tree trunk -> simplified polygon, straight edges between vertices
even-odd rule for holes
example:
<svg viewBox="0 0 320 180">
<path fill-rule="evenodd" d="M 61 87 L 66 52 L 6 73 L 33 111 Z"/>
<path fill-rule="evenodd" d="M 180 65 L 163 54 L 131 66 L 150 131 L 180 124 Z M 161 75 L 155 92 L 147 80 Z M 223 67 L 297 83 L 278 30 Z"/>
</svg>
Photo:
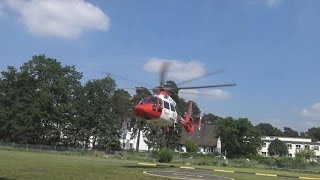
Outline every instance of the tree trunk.
<svg viewBox="0 0 320 180">
<path fill-rule="evenodd" d="M 138 132 L 138 136 L 136 146 L 136 152 L 139 152 L 139 148 L 140 138 L 140 133 L 141 131 L 139 127 Z"/>
</svg>

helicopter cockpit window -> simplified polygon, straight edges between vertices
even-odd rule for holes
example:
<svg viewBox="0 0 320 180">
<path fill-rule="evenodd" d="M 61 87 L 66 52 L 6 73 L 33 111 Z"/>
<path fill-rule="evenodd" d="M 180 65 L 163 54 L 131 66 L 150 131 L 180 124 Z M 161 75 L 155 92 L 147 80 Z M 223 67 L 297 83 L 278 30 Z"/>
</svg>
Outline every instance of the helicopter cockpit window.
<svg viewBox="0 0 320 180">
<path fill-rule="evenodd" d="M 171 104 L 170 103 L 171 109 L 171 111 L 175 112 L 176 111 L 174 106 Z"/>
<path fill-rule="evenodd" d="M 170 111 L 170 107 L 168 102 L 164 101 L 163 100 L 164 104 L 164 108 L 169 109 Z"/>
<path fill-rule="evenodd" d="M 140 104 L 157 104 L 158 102 L 158 98 L 156 97 L 147 97 L 143 99 L 140 101 Z"/>
</svg>

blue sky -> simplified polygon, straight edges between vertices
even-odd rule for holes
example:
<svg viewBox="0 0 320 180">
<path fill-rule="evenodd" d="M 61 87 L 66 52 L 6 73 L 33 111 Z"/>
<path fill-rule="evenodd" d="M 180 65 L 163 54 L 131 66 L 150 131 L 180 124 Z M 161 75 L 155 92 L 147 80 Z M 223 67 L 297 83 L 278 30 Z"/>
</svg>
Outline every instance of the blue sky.
<svg viewBox="0 0 320 180">
<path fill-rule="evenodd" d="M 237 83 L 236 87 L 193 92 L 212 94 L 211 97 L 183 95 L 187 99 L 192 98 L 204 113 L 210 112 L 221 116 L 248 117 L 253 123 L 268 122 L 277 127 L 289 126 L 299 131 L 304 131 L 313 126 L 319 127 L 320 113 L 320 85 L 319 81 L 320 53 L 320 1 L 314 0 L 305 1 L 299 0 L 245 0 L 235 1 L 215 0 L 191 1 L 173 0 L 151 1 L 144 0 L 134 1 L 100 1 L 96 0 L 44 1 L 5 0 L 0 2 L 0 37 L 2 42 L 0 46 L 0 69 L 4 70 L 8 64 L 19 67 L 34 55 L 42 53 L 57 59 L 66 65 L 75 65 L 84 75 L 83 83 L 89 79 L 100 78 L 109 72 L 153 86 L 158 84 L 157 64 L 162 61 L 172 61 L 174 65 L 170 69 L 169 78 L 178 81 L 222 69 L 224 72 L 186 85 L 203 85 L 221 83 Z M 133 87 L 137 84 L 116 78 L 119 87 Z"/>
</svg>

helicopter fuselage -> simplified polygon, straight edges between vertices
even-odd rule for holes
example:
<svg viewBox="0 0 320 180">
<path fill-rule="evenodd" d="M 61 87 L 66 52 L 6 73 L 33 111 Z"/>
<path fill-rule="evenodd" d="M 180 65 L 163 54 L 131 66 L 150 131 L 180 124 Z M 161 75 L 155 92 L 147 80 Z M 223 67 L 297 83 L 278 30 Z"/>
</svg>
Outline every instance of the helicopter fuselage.
<svg viewBox="0 0 320 180">
<path fill-rule="evenodd" d="M 143 99 L 136 105 L 134 109 L 135 113 L 138 118 L 145 119 L 147 123 L 153 124 L 160 127 L 171 126 L 178 121 L 177 120 L 178 115 L 175 108 L 176 104 L 175 102 L 168 94 L 164 93 L 163 93 L 158 94 L 153 96 L 149 96 Z"/>
</svg>

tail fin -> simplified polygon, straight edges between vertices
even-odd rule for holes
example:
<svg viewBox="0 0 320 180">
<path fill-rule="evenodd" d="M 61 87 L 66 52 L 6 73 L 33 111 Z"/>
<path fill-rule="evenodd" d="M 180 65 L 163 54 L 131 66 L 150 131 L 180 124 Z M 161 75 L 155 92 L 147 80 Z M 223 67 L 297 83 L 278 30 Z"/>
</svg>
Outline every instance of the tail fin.
<svg viewBox="0 0 320 180">
<path fill-rule="evenodd" d="M 192 101 L 189 101 L 188 109 L 187 114 L 191 116 L 192 114 Z"/>
</svg>

